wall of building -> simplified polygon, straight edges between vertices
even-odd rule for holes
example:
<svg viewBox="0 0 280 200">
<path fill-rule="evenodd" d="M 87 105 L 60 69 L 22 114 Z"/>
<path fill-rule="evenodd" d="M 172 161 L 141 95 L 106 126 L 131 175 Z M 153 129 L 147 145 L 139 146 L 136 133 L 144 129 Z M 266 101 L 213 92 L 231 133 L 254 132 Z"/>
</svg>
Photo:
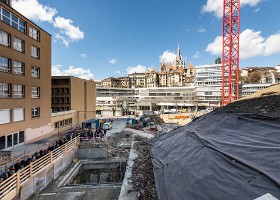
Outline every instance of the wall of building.
<svg viewBox="0 0 280 200">
<path fill-rule="evenodd" d="M 96 117 L 96 86 L 94 81 L 89 81 L 81 79 L 75 77 L 71 77 L 71 109 L 76 111 L 73 122 L 75 125 L 83 122 Z"/>
<path fill-rule="evenodd" d="M 67 130 L 71 129 L 74 125 L 73 123 L 73 119 L 75 115 L 75 110 L 71 110 L 69 111 L 60 112 L 56 113 L 52 113 L 51 122 L 51 127 L 53 131 L 53 134 L 57 134 L 66 130 Z"/>
<path fill-rule="evenodd" d="M 11 59 L 11 71 L 6 73 L 4 72 L 0 72 L 1 79 L 0 82 L 9 83 L 11 84 L 11 97 L 6 99 L 0 98 L 0 109 L 12 109 L 12 114 L 14 108 L 24 108 L 24 121 L 17 122 L 13 122 L 13 113 L 12 116 L 12 122 L 8 124 L 4 124 L 0 125 L 0 136 L 2 136 L 20 131 L 25 131 L 25 143 L 32 139 L 40 138 L 50 129 L 51 115 L 51 106 L 50 102 L 51 86 L 50 82 L 51 80 L 51 36 L 46 32 L 37 26 L 7 5 L 0 3 L 1 6 L 26 22 L 26 34 L 21 32 L 18 30 L 0 20 L 1 29 L 10 34 L 10 47 L 7 47 L 0 44 L 0 55 L 5 57 Z M 13 74 L 12 61 L 19 61 L 25 63 L 24 75 L 19 75 Z M 24 98 L 13 98 L 13 85 L 24 85 Z M 24 51 L 20 52 L 13 49 L 13 38 L 16 37 L 24 41 Z M 29 25 L 39 30 L 40 36 L 39 42 L 28 36 Z M 33 86 L 40 87 L 40 98 L 32 99 L 31 96 L 31 87 Z M 36 66 L 40 67 L 40 78 L 31 78 L 31 66 Z M 38 47 L 40 50 L 40 55 L 39 59 L 33 58 L 31 55 L 31 45 Z M 36 118 L 31 117 L 31 107 L 40 107 L 40 116 Z"/>
</svg>

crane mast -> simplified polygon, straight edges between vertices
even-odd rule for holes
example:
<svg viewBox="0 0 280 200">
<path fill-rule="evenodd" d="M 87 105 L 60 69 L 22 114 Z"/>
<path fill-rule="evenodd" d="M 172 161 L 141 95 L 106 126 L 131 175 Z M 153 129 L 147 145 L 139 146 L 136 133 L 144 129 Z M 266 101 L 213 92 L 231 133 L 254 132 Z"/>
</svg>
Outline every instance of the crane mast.
<svg viewBox="0 0 280 200">
<path fill-rule="evenodd" d="M 239 90 L 238 91 L 239 73 L 239 46 L 240 24 L 240 0 L 224 0 L 223 7 L 223 41 L 222 64 L 222 107 L 230 103 L 238 98 L 238 94 Z"/>
</svg>

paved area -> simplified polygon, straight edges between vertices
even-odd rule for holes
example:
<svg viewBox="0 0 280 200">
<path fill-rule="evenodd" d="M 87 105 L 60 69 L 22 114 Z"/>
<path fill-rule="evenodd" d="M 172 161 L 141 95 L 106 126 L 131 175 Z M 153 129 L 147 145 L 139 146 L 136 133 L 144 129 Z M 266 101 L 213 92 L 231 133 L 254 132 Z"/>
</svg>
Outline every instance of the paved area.
<svg viewBox="0 0 280 200">
<path fill-rule="evenodd" d="M 40 151 L 41 149 L 45 149 L 48 145 L 53 144 L 54 141 L 58 139 L 58 135 L 53 135 L 52 137 L 41 140 L 33 143 L 27 144 L 22 145 L 11 150 L 11 156 L 14 157 L 22 157 L 28 155 L 30 155 L 36 152 L 36 151 Z"/>
</svg>

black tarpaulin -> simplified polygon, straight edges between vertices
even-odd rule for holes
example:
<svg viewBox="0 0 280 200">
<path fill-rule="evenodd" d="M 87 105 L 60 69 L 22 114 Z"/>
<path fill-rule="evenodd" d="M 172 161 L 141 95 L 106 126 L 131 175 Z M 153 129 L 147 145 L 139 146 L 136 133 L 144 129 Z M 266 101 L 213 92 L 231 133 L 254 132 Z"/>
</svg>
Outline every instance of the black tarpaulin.
<svg viewBox="0 0 280 200">
<path fill-rule="evenodd" d="M 268 193 L 279 199 L 280 197 L 280 120 L 271 118 L 263 118 L 259 116 L 251 116 L 247 114 L 233 114 L 217 111 L 208 114 L 197 119 L 191 123 L 185 126 L 156 138 L 151 141 L 151 150 L 157 193 L 160 200 L 190 200 L 194 199 L 203 200 L 219 199 L 224 200 L 233 200 L 254 199 Z"/>
</svg>

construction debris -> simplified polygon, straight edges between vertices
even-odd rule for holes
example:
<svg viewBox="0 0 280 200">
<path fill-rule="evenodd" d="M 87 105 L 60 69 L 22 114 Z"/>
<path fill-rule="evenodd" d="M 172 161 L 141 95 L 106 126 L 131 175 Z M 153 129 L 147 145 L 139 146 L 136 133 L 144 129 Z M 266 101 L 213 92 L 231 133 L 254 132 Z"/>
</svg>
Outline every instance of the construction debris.
<svg viewBox="0 0 280 200">
<path fill-rule="evenodd" d="M 134 159 L 134 164 L 132 170 L 133 189 L 137 192 L 138 200 L 156 200 L 157 198 L 155 186 L 154 176 L 152 168 L 153 168 L 151 159 L 149 149 L 148 143 L 145 141 L 141 141 L 143 142 L 137 143 L 137 146 L 138 156 L 135 161 Z M 139 137 L 136 139 L 140 139 Z"/>
</svg>

